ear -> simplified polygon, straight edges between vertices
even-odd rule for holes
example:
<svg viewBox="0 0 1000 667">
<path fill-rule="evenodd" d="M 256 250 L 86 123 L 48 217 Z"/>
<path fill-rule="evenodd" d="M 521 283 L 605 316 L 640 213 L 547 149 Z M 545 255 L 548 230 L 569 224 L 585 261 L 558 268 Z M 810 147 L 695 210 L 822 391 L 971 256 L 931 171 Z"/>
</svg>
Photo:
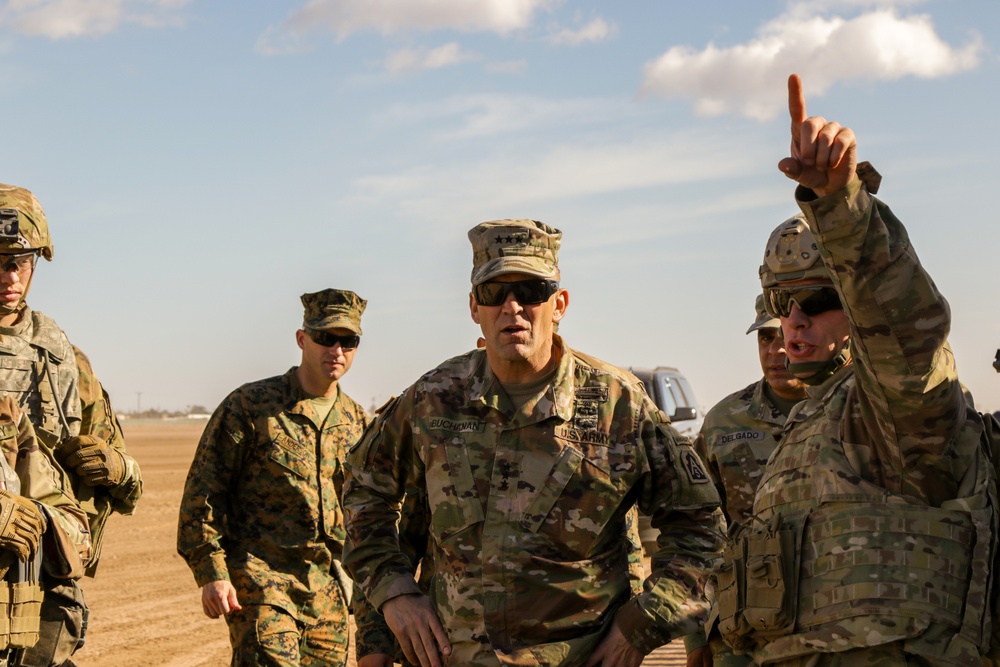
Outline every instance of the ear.
<svg viewBox="0 0 1000 667">
<path fill-rule="evenodd" d="M 480 324 L 480 320 L 478 306 L 477 302 L 475 300 L 474 296 L 470 291 L 469 298 L 469 303 L 471 318 L 476 324 Z"/>
<path fill-rule="evenodd" d="M 568 308 L 569 302 L 569 292 L 565 289 L 561 288 L 556 292 L 552 320 L 555 323 L 560 322 L 564 317 Z"/>
<path fill-rule="evenodd" d="M 300 349 L 304 350 L 305 344 L 306 333 L 302 329 L 296 330 L 296 340 L 297 344 Z"/>
</svg>

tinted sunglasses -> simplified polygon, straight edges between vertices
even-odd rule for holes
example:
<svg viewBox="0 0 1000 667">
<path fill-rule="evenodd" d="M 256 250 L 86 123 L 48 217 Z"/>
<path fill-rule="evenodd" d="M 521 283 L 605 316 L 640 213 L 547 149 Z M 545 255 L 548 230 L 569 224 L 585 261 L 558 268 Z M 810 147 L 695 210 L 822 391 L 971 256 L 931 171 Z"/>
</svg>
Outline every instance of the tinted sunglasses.
<svg viewBox="0 0 1000 667">
<path fill-rule="evenodd" d="M 839 310 L 843 307 L 837 292 L 831 285 L 812 285 L 789 288 L 770 289 L 769 298 L 770 310 L 779 317 L 788 317 L 791 311 L 792 303 L 796 304 L 803 314 L 812 317 L 831 310 Z"/>
<path fill-rule="evenodd" d="M 342 335 L 334 334 L 324 331 L 316 331 L 305 329 L 306 333 L 314 343 L 323 347 L 332 347 L 339 344 L 343 350 L 352 350 L 358 347 L 360 343 L 360 335 L 354 334 Z"/>
<path fill-rule="evenodd" d="M 539 279 L 529 279 L 512 282 L 486 282 L 473 286 L 473 294 L 477 304 L 481 306 L 500 306 L 506 301 L 508 294 L 513 294 L 516 301 L 522 305 L 531 305 L 545 302 L 559 289 L 558 281 Z"/>
</svg>

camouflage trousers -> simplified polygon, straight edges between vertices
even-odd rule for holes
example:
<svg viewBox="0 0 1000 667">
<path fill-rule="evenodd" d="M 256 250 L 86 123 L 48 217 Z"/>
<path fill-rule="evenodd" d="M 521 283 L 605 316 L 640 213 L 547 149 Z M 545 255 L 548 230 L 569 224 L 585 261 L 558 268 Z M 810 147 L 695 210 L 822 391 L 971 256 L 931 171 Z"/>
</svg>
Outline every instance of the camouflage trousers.
<svg viewBox="0 0 1000 667">
<path fill-rule="evenodd" d="M 841 652 L 825 653 L 817 653 L 792 659 L 766 663 L 768 667 L 934 667 L 936 663 L 926 658 L 904 652 L 899 643 L 885 645 Z M 757 663 L 751 663 L 751 667 L 755 667 Z"/>
<path fill-rule="evenodd" d="M 83 591 L 75 581 L 56 581 L 43 575 L 41 583 L 44 595 L 41 607 L 40 639 L 34 646 L 23 651 L 17 663 L 17 667 L 72 667 L 74 663 L 71 657 L 84 643 L 89 612 L 84 600 Z"/>
<path fill-rule="evenodd" d="M 305 623 L 297 620 L 285 610 L 274 606 L 245 604 L 242 610 L 231 612 L 226 618 L 228 624 L 231 644 L 233 648 L 231 667 L 342 667 L 347 664 L 349 635 L 348 613 L 342 597 L 337 605 L 315 622 Z"/>
</svg>

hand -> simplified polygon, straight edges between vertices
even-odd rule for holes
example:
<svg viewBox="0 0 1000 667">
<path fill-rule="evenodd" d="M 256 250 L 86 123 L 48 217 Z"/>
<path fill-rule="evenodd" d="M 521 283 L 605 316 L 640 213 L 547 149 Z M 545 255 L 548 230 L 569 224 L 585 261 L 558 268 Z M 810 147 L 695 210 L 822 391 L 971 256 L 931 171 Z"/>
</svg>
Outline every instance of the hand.
<svg viewBox="0 0 1000 667">
<path fill-rule="evenodd" d="M 243 609 L 238 601 L 236 591 L 229 580 L 216 580 L 205 585 L 201 588 L 203 611 L 210 618 L 215 619 L 234 611 Z"/>
<path fill-rule="evenodd" d="M 442 654 L 446 656 L 451 654 L 450 642 L 427 596 L 419 594 L 406 594 L 391 599 L 383 604 L 382 611 L 385 621 L 396 637 L 405 656 L 413 664 L 422 667 L 442 667 Z"/>
<path fill-rule="evenodd" d="M 394 663 L 392 656 L 384 654 L 369 654 L 357 660 L 357 667 L 393 667 Z"/>
<path fill-rule="evenodd" d="M 694 649 L 687 654 L 687 658 L 686 667 L 712 667 L 713 663 L 713 656 L 710 647 L 706 645 Z"/>
<path fill-rule="evenodd" d="M 20 561 L 26 561 L 37 551 L 41 537 L 46 528 L 46 520 L 33 501 L 5 490 L 0 490 L 0 547 L 14 553 Z"/>
<path fill-rule="evenodd" d="M 639 667 L 643 661 L 645 654 L 634 648 L 627 640 L 616 624 L 612 622 L 611 627 L 586 664 L 586 667 L 594 667 L 599 665 L 603 667 Z"/>
<path fill-rule="evenodd" d="M 855 178 L 857 162 L 857 147 L 855 135 L 852 130 L 820 117 L 806 118 L 806 104 L 800 78 L 795 73 L 788 78 L 788 102 L 791 121 L 791 156 L 780 161 L 778 168 L 790 178 L 821 196 L 840 190 Z"/>
<path fill-rule="evenodd" d="M 125 473 L 125 461 L 120 453 L 101 439 L 85 435 L 68 438 L 60 447 L 60 453 L 65 465 L 70 468 L 90 486 L 118 486 L 123 481 Z"/>
</svg>

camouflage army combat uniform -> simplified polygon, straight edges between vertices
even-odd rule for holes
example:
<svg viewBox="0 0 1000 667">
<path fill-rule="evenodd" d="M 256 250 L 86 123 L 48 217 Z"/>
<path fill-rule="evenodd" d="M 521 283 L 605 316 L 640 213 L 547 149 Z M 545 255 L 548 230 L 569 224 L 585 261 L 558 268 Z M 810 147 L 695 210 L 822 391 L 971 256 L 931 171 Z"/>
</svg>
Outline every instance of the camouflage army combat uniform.
<svg viewBox="0 0 1000 667">
<path fill-rule="evenodd" d="M 401 552 L 410 560 L 412 574 L 417 575 L 417 585 L 421 592 L 429 594 L 433 580 L 433 564 L 430 558 L 425 558 L 427 545 L 429 509 L 425 505 L 425 495 L 414 489 L 408 489 L 401 508 L 399 526 Z M 359 587 L 355 585 L 352 607 L 356 627 L 355 636 L 356 656 L 359 660 L 366 655 L 381 654 L 394 656 L 395 660 L 407 667 L 413 667 L 401 653 L 397 642 L 382 615 L 367 599 Z M 643 554 L 639 532 L 637 510 L 633 507 L 626 517 L 627 545 L 629 549 L 629 574 L 633 597 L 642 594 L 645 575 Z"/>
<path fill-rule="evenodd" d="M 99 381 L 87 356 L 78 347 L 73 348 L 79 374 L 79 392 L 81 408 L 80 435 L 101 440 L 118 452 L 123 466 L 122 479 L 112 486 L 90 485 L 78 475 L 74 475 L 74 490 L 78 500 L 87 513 L 92 533 L 94 552 L 87 568 L 87 576 L 95 576 L 103 541 L 103 529 L 111 514 L 132 515 L 142 494 L 142 482 L 140 469 L 137 461 L 126 453 L 124 437 L 117 417 L 111 405 L 109 396 Z"/>
<path fill-rule="evenodd" d="M 0 401 L 0 494 L 5 501 L 13 495 L 32 502 L 27 509 L 36 508 L 44 518 L 39 525 L 40 536 L 28 537 L 35 529 L 23 534 L 29 541 L 21 546 L 32 553 L 19 555 L 10 544 L 0 545 L 0 640 L 0 665 L 22 665 L 26 648 L 34 646 L 39 639 L 42 593 L 38 578 L 43 570 L 49 580 L 65 582 L 83 577 L 85 564 L 91 555 L 91 543 L 86 516 L 73 496 L 68 476 L 55 459 L 51 448 L 37 438 L 29 420 L 10 396 L 3 396 Z M 16 507 L 10 520 L 3 511 L 3 523 L 18 521 L 23 531 L 37 520 L 28 515 L 16 516 L 25 509 Z"/>
<path fill-rule="evenodd" d="M 988 565 L 994 547 L 995 499 L 980 438 L 983 427 L 979 416 L 966 405 L 946 338 L 950 323 L 949 307 L 919 262 L 900 221 L 856 179 L 847 188 L 818 199 L 801 187 L 796 196 L 850 322 L 851 363 L 808 391 L 809 397 L 793 409 L 756 494 L 754 529 L 729 548 L 719 584 L 720 609 L 728 599 L 729 612 L 744 607 L 742 618 L 720 610 L 720 625 L 737 643 L 746 639 L 757 663 L 787 665 L 979 665 L 983 631 Z M 736 572 L 746 574 L 746 594 L 739 600 Z"/>
<path fill-rule="evenodd" d="M 91 521 L 93 555 L 87 566 L 87 574 L 93 577 L 99 555 L 104 523 L 111 510 L 130 514 L 142 493 L 138 464 L 125 452 L 121 433 L 106 396 L 84 356 L 78 355 L 86 370 L 85 379 L 100 395 L 96 398 L 83 394 L 77 352 L 53 320 L 27 306 L 25 300 L 34 274 L 34 262 L 19 303 L 3 303 L 0 312 L 4 318 L 17 317 L 13 324 L 0 327 L 0 393 L 11 395 L 26 412 L 40 440 L 52 449 L 71 482 L 75 496 Z M 72 581 L 56 581 L 43 577 L 44 595 L 41 638 L 19 661 L 26 667 L 45 667 L 64 664 L 85 639 L 87 609 L 81 589 Z M 44 213 L 35 196 L 23 188 L 0 183 L 0 248 L 3 258 L 29 254 L 52 260 L 52 245 Z M 111 449 L 102 439 L 113 421 L 118 436 Z"/>
<path fill-rule="evenodd" d="M 632 646 L 647 652 L 698 627 L 708 610 L 703 588 L 707 570 L 721 547 L 721 515 L 716 494 L 691 446 L 669 426 L 632 375 L 568 348 L 556 337 L 561 357 L 554 376 L 542 392 L 516 410 L 491 370 L 483 349 L 454 358 L 422 377 L 384 410 L 346 460 L 345 504 L 348 532 L 344 563 L 376 608 L 397 595 L 419 592 L 409 560 L 396 544 L 397 505 L 407 488 L 426 488 L 429 535 L 425 560 L 431 564 L 430 597 L 453 647 L 447 665 L 582 665 L 615 619 Z M 628 513 L 636 502 L 662 532 L 644 592 L 633 598 L 628 562 L 636 546 L 629 536 Z"/>
<path fill-rule="evenodd" d="M 346 660 L 348 627 L 345 584 L 336 575 L 345 534 L 340 499 L 343 476 L 341 462 L 348 446 L 356 442 L 368 421 L 362 408 L 340 390 L 324 422 L 292 369 L 284 375 L 244 385 L 229 395 L 215 411 L 202 437 L 185 485 L 179 519 L 178 550 L 191 568 L 199 587 L 216 580 L 232 580 L 244 609 L 227 614 L 236 665 L 256 665 L 259 652 L 270 652 L 276 664 L 299 664 L 281 660 L 300 655 L 299 645 L 285 645 L 296 627 L 313 629 L 306 646 L 302 648 L 302 664 L 328 664 L 331 656 Z"/>
</svg>

